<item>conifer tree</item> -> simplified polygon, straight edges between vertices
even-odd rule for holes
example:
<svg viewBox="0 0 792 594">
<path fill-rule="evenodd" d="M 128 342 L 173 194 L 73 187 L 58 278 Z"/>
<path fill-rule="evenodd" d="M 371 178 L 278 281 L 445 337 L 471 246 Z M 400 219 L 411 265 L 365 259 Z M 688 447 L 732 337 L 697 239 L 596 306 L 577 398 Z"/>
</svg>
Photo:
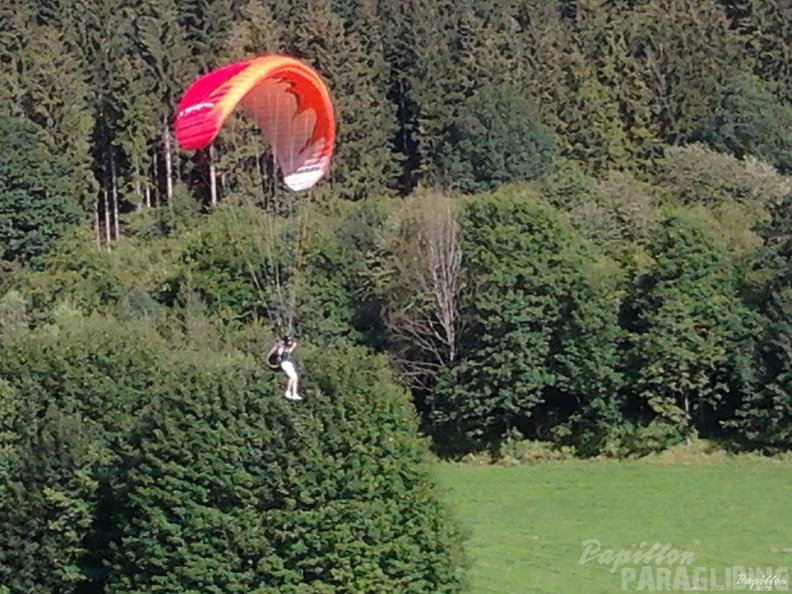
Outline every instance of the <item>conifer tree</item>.
<svg viewBox="0 0 792 594">
<path fill-rule="evenodd" d="M 284 47 L 295 56 L 305 59 L 324 76 L 332 95 L 338 127 L 337 146 L 328 179 L 342 196 L 354 199 L 383 192 L 394 185 L 398 163 L 391 149 L 391 139 L 395 131 L 395 109 L 386 99 L 388 70 L 382 51 L 381 26 L 371 2 L 353 2 L 346 9 L 353 14 L 346 20 L 334 11 L 333 3 L 328 0 L 308 0 L 292 4 L 287 12 L 283 7 L 279 19 L 285 30 L 283 38 Z"/>
<path fill-rule="evenodd" d="M 663 0 L 639 5 L 631 14 L 630 24 L 634 27 L 632 50 L 639 56 L 646 85 L 650 92 L 653 119 L 663 140 L 671 145 L 690 138 L 695 122 L 710 112 L 710 100 L 716 97 L 725 84 L 743 70 L 745 62 L 744 39 L 732 29 L 723 9 L 715 0 Z"/>
<path fill-rule="evenodd" d="M 750 46 L 750 53 L 755 62 L 759 75 L 787 104 L 792 103 L 792 61 L 790 57 L 792 50 L 792 7 L 788 3 L 769 0 L 737 0 L 736 10 L 740 15 L 738 26 L 747 35 Z"/>
<path fill-rule="evenodd" d="M 630 23 L 619 8 L 609 8 L 600 0 L 591 0 L 577 4 L 575 24 L 574 51 L 577 60 L 571 62 L 568 75 L 570 86 L 567 99 L 558 101 L 560 119 L 564 122 L 562 138 L 566 141 L 568 155 L 579 160 L 592 173 L 601 173 L 610 169 L 621 170 L 645 166 L 657 142 L 655 126 L 651 120 L 651 95 L 642 78 L 642 68 L 631 52 Z"/>
<path fill-rule="evenodd" d="M 70 180 L 71 164 L 67 156 L 55 153 L 43 139 L 47 134 L 25 118 L 0 116 L 0 247 L 0 259 L 25 263 L 46 253 L 57 239 L 84 218 L 73 193 L 74 187 Z"/>
</svg>

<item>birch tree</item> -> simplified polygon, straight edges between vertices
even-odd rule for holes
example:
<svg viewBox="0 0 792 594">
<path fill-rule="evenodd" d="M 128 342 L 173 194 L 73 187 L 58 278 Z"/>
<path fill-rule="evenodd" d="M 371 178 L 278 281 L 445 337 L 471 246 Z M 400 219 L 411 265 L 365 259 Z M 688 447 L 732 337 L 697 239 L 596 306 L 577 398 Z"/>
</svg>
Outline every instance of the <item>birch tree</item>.
<svg viewBox="0 0 792 594">
<path fill-rule="evenodd" d="M 407 378 L 417 386 L 429 385 L 440 367 L 453 364 L 457 357 L 461 323 L 459 312 L 459 297 L 464 285 L 462 277 L 462 254 L 459 225 L 454 200 L 444 194 L 420 193 L 406 202 L 404 218 L 392 252 L 392 271 L 391 282 L 387 287 L 386 324 L 395 344 L 399 363 Z"/>
</svg>

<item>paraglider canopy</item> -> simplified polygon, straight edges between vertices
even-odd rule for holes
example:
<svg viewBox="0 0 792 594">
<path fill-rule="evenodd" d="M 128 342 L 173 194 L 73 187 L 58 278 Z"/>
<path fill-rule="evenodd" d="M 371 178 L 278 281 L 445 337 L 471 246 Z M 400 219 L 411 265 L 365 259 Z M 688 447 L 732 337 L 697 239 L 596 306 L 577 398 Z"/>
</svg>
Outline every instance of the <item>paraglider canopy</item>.
<svg viewBox="0 0 792 594">
<path fill-rule="evenodd" d="M 188 88 L 179 105 L 174 127 L 177 141 L 185 150 L 196 150 L 204 148 L 212 142 L 235 108 L 239 106 L 257 123 L 270 145 L 287 187 L 296 191 L 312 188 L 328 170 L 335 143 L 335 122 L 332 103 L 327 88 L 317 73 L 304 63 L 286 56 L 271 55 L 231 64 L 203 75 Z"/>
</svg>

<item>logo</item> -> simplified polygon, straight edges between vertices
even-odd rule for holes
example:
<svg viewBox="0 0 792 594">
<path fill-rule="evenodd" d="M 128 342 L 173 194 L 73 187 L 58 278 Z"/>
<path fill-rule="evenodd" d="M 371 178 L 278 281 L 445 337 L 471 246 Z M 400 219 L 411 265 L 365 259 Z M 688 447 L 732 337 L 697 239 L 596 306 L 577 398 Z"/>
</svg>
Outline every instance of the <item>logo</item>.
<svg viewBox="0 0 792 594">
<path fill-rule="evenodd" d="M 619 568 L 628 563 L 659 566 L 666 564 L 671 565 L 675 564 L 688 565 L 692 564 L 696 558 L 696 554 L 692 552 L 680 552 L 669 543 L 662 544 L 658 542 L 653 544 L 646 551 L 647 542 L 641 542 L 637 550 L 625 549 L 617 551 L 610 549 L 603 550 L 598 539 L 590 539 L 582 542 L 584 550 L 579 561 L 581 565 L 595 560 L 600 564 L 610 565 L 610 572 L 615 573 Z"/>
<path fill-rule="evenodd" d="M 214 108 L 214 103 L 208 102 L 203 102 L 188 107 L 182 110 L 177 116 L 179 118 L 183 117 L 197 111 L 201 111 L 210 109 Z"/>
<path fill-rule="evenodd" d="M 788 567 L 762 567 L 730 566 L 718 568 L 697 566 L 697 553 L 687 550 L 681 550 L 669 543 L 656 543 L 641 542 L 637 547 L 618 550 L 603 547 L 598 539 L 589 539 L 581 542 L 584 549 L 579 561 L 580 565 L 592 563 L 605 566 L 611 574 L 620 576 L 621 591 L 652 592 L 704 592 L 709 591 L 790 592 Z M 697 548 L 702 543 L 697 539 L 692 542 Z"/>
</svg>

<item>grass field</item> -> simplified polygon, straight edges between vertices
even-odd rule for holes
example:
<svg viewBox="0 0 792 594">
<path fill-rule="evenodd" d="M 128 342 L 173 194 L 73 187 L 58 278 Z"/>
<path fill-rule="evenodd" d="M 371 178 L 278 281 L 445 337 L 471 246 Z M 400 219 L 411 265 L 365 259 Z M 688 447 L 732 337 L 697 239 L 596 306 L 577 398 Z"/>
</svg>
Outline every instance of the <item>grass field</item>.
<svg viewBox="0 0 792 594">
<path fill-rule="evenodd" d="M 756 577 L 753 568 L 776 568 L 776 578 L 792 577 L 779 568 L 792 568 L 792 462 L 721 456 L 693 460 L 571 461 L 509 467 L 442 464 L 437 470 L 437 479 L 459 520 L 468 533 L 467 547 L 471 561 L 469 594 L 608 594 L 624 591 L 685 591 L 684 576 L 675 575 L 681 566 L 692 583 L 688 591 L 751 591 L 747 584 L 738 584 L 736 566 L 746 567 L 745 576 Z M 668 543 L 680 553 L 695 553 L 695 560 L 688 564 L 662 562 L 659 567 L 670 568 L 670 581 L 665 584 L 655 562 L 627 562 L 611 574 L 612 561 L 602 565 L 598 555 L 581 564 L 585 540 L 596 539 L 604 550 L 648 553 L 656 542 L 655 552 Z M 706 568 L 707 587 L 695 589 L 694 569 Z M 773 591 L 792 591 L 792 587 L 776 584 Z M 733 574 L 731 587 L 727 588 L 727 572 Z"/>
</svg>

